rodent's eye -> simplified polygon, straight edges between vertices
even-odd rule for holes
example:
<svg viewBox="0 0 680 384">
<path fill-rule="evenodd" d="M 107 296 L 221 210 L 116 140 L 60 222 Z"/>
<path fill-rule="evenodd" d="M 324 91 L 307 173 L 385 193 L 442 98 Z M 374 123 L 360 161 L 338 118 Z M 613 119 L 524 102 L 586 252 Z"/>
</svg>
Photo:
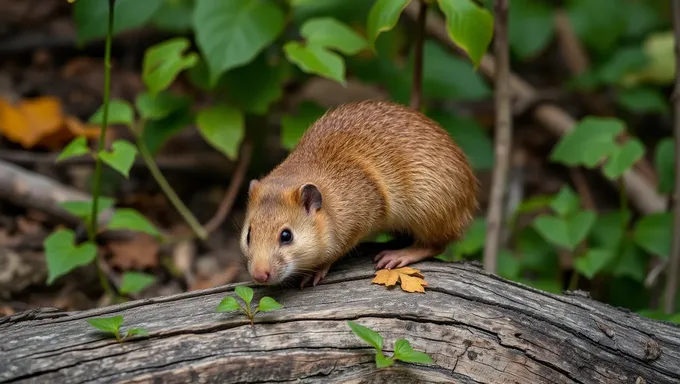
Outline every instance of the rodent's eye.
<svg viewBox="0 0 680 384">
<path fill-rule="evenodd" d="M 287 244 L 291 242 L 293 238 L 292 232 L 288 229 L 285 229 L 281 231 L 280 236 L 280 243 L 283 244 Z"/>
</svg>

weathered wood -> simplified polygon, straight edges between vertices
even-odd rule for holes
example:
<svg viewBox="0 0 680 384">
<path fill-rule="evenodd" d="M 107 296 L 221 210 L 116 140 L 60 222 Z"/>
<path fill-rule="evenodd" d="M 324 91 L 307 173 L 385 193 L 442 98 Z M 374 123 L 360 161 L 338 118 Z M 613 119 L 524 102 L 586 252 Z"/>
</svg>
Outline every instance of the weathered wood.
<svg viewBox="0 0 680 384">
<path fill-rule="evenodd" d="M 510 383 L 680 383 L 680 327 L 644 318 L 578 295 L 553 295 L 500 279 L 471 264 L 453 264 L 435 261 L 417 264 L 429 283 L 426 294 L 409 294 L 370 283 L 374 268 L 367 259 L 348 260 L 335 267 L 322 285 L 309 289 L 255 288 L 255 300 L 264 295 L 273 296 L 285 306 L 282 310 L 258 315 L 254 330 L 242 315 L 215 313 L 216 305 L 234 286 L 127 303 L 96 310 L 72 313 L 45 310 L 18 314 L 0 320 L 0 383 L 186 383 L 301 382 L 312 383 L 359 382 Z M 348 319 L 373 328 L 385 336 L 385 350 L 390 352 L 396 338 L 407 337 L 415 349 L 428 352 L 436 365 L 400 364 L 381 370 L 375 368 L 372 351 L 347 326 Z M 91 330 L 86 317 L 125 315 L 124 327 L 147 327 L 151 337 L 118 343 Z"/>
</svg>

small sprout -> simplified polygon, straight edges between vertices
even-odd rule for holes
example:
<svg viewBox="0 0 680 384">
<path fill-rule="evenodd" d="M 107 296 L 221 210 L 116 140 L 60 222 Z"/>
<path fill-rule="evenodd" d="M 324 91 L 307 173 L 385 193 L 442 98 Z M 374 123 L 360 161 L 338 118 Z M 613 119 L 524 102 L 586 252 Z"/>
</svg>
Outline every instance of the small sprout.
<svg viewBox="0 0 680 384">
<path fill-rule="evenodd" d="M 217 312 L 228 312 L 240 310 L 248 317 L 252 326 L 254 326 L 254 316 L 259 312 L 268 312 L 282 308 L 282 305 L 272 298 L 267 296 L 263 297 L 259 300 L 257 308 L 253 311 L 251 309 L 251 304 L 254 294 L 252 288 L 245 286 L 239 286 L 235 288 L 235 293 L 242 299 L 246 306 L 240 304 L 233 296 L 227 296 L 219 303 L 216 309 Z"/>
<path fill-rule="evenodd" d="M 426 353 L 414 350 L 408 341 L 404 339 L 398 339 L 395 343 L 393 356 L 389 357 L 385 356 L 382 351 L 383 345 L 383 337 L 375 331 L 369 328 L 350 321 L 347 322 L 349 326 L 355 334 L 375 349 L 376 353 L 375 359 L 377 368 L 383 368 L 391 366 L 398 360 L 403 362 L 431 364 L 433 361 Z"/>
<path fill-rule="evenodd" d="M 124 320 L 123 316 L 116 316 L 105 318 L 96 318 L 88 319 L 87 322 L 96 329 L 103 332 L 112 334 L 118 342 L 122 342 L 133 336 L 148 336 L 149 334 L 145 328 L 132 328 L 128 330 L 125 336 L 121 337 L 120 330 L 120 326 L 123 324 Z"/>
</svg>

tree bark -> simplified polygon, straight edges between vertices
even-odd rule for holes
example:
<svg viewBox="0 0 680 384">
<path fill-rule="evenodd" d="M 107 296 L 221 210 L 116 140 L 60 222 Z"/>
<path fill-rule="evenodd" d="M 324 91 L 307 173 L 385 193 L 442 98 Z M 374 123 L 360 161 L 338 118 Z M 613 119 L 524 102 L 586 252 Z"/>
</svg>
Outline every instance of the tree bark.
<svg viewBox="0 0 680 384">
<path fill-rule="evenodd" d="M 177 295 L 130 302 L 101 309 L 72 313 L 43 309 L 0 318 L 0 383 L 179 383 L 190 382 L 213 383 L 274 382 L 333 383 L 339 382 L 400 383 L 422 382 L 447 383 L 680 383 L 680 326 L 652 320 L 595 301 L 580 292 L 555 296 L 485 273 L 478 265 L 432 261 L 416 264 L 429 284 L 425 293 L 405 293 L 398 287 L 391 289 L 371 283 L 373 266 L 367 258 L 347 258 L 335 266 L 321 285 L 303 290 L 256 286 L 254 303 L 267 294 L 285 306 L 280 310 L 256 315 L 254 329 L 242 314 L 214 312 L 217 305 L 227 294 L 233 295 L 233 285 Z M 406 338 L 416 350 L 427 352 L 435 360 L 433 365 L 396 363 L 392 368 L 376 369 L 373 350 L 349 330 L 347 319 L 372 328 L 384 335 L 384 352 L 391 354 L 395 339 Z M 119 343 L 96 332 L 85 322 L 88 317 L 124 315 L 123 332 L 132 327 L 146 327 L 151 336 L 132 339 Z"/>
</svg>

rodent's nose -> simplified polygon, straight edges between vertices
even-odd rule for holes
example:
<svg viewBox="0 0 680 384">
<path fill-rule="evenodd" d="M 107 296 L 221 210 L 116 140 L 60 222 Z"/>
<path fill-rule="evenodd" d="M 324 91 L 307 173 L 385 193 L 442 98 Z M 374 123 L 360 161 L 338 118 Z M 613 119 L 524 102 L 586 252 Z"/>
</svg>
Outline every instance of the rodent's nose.
<svg viewBox="0 0 680 384">
<path fill-rule="evenodd" d="M 264 283 L 268 281 L 270 277 L 269 273 L 265 271 L 254 271 L 252 275 L 252 276 L 256 281 L 260 283 Z"/>
</svg>

